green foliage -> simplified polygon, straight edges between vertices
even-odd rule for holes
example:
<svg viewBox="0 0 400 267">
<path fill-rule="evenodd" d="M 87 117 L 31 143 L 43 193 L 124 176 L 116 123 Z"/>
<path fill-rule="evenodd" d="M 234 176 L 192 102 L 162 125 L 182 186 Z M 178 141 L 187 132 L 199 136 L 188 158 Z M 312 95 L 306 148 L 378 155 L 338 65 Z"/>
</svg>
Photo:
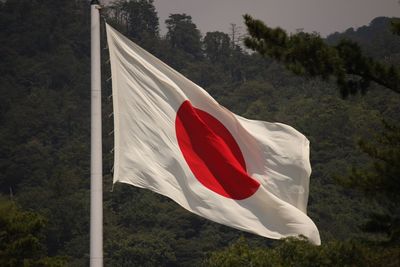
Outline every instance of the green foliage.
<svg viewBox="0 0 400 267">
<path fill-rule="evenodd" d="M 46 250 L 43 241 L 42 230 L 45 225 L 45 221 L 43 217 L 35 213 L 31 212 L 23 211 L 17 207 L 15 203 L 0 196 L 0 265 L 5 267 L 22 266 L 64 266 L 65 262 L 65 259 L 61 257 L 46 257 Z"/>
<path fill-rule="evenodd" d="M 374 248 L 352 242 L 340 242 L 334 241 L 323 244 L 320 246 L 315 246 L 302 239 L 289 238 L 284 240 L 274 247 L 268 248 L 264 248 L 252 247 L 248 245 L 245 239 L 242 238 L 224 250 L 212 253 L 209 259 L 205 262 L 205 266 L 231 267 L 250 266 L 270 267 L 288 266 L 309 267 L 330 266 L 334 267 L 339 266 L 395 266 L 400 263 L 399 258 L 400 252 L 399 248 L 386 250 L 386 257 L 382 257 L 383 250 L 379 248 Z"/>
<path fill-rule="evenodd" d="M 191 16 L 184 14 L 171 14 L 165 22 L 168 30 L 166 37 L 172 47 L 178 50 L 181 50 L 197 58 L 201 57 L 201 44 L 200 39 L 201 37 L 200 32 L 197 27 L 192 21 Z"/>
<path fill-rule="evenodd" d="M 364 152 L 374 159 L 372 166 L 362 174 L 356 171 L 349 181 L 352 185 L 364 190 L 369 194 L 378 196 L 383 194 L 388 198 L 400 204 L 400 197 L 398 193 L 400 189 L 400 165 L 398 164 L 400 160 L 400 127 L 388 123 L 384 121 L 384 130 L 373 140 L 379 143 L 379 146 L 370 142 L 361 141 L 360 145 Z"/>
<path fill-rule="evenodd" d="M 342 40 L 335 46 L 330 46 L 316 33 L 307 33 L 301 32 L 290 35 L 280 28 L 270 28 L 261 21 L 253 19 L 249 14 L 244 16 L 249 36 L 245 38 L 245 45 L 249 48 L 271 58 L 283 63 L 287 68 L 295 74 L 312 77 L 319 77 L 326 80 L 331 77 L 334 77 L 342 95 L 355 94 L 360 91 L 364 93 L 370 85 L 370 82 L 375 82 L 400 94 L 400 70 L 394 65 L 387 65 L 376 61 L 369 57 L 364 56 L 358 43 L 348 40 Z"/>
<path fill-rule="evenodd" d="M 394 34 L 399 35 L 400 35 L 400 20 L 399 18 L 395 18 L 391 20 L 391 28 Z"/>
<path fill-rule="evenodd" d="M 363 151 L 369 155 L 373 160 L 369 167 L 365 168 L 353 167 L 351 176 L 338 178 L 345 186 L 357 188 L 363 191 L 370 196 L 381 202 L 385 210 L 373 212 L 369 222 L 366 223 L 365 230 L 373 232 L 386 233 L 392 242 L 400 242 L 400 197 L 398 193 L 400 189 L 400 127 L 388 123 L 384 121 L 384 128 L 380 135 L 369 142 L 361 141 L 360 145 Z"/>
<path fill-rule="evenodd" d="M 221 32 L 215 31 L 217 32 L 207 32 L 206 36 L 205 36 L 203 41 L 204 47 L 204 51 L 207 56 L 208 59 L 212 62 L 220 62 L 228 59 L 231 53 L 231 41 L 228 35 L 228 34 Z"/>
<path fill-rule="evenodd" d="M 109 21 L 115 25 L 129 37 L 139 44 L 147 47 L 159 36 L 159 23 L 153 0 L 119 0 L 111 3 L 105 10 L 109 19 Z"/>
<path fill-rule="evenodd" d="M 90 83 L 88 74 L 89 50 L 88 6 L 86 1 L 18 1 L 10 0 L 3 3 L 0 9 L 0 24 L 5 26 L 0 29 L 0 38 L 2 45 L 0 51 L 2 59 L 0 68 L 3 72 L 0 78 L 1 107 L 0 120 L 2 124 L 0 131 L 0 190 L 4 193 L 12 192 L 17 202 L 25 208 L 39 213 L 46 218 L 47 224 L 40 231 L 41 246 L 48 248 L 37 255 L 44 259 L 37 266 L 47 266 L 45 256 L 66 255 L 83 258 L 89 246 L 76 247 L 74 253 L 63 253 L 63 249 L 67 250 L 70 243 L 87 233 L 88 211 L 87 207 L 88 171 L 89 164 L 88 151 L 89 123 L 88 119 L 89 93 L 87 89 Z M 32 248 L 18 253 L 35 252 Z"/>
<path fill-rule="evenodd" d="M 350 28 L 342 33 L 337 32 L 330 35 L 326 38 L 327 44 L 334 46 L 344 39 L 349 39 L 362 45 L 362 52 L 371 57 L 384 63 L 396 65 L 396 54 L 400 46 L 400 42 L 398 37 L 394 35 L 390 27 L 391 19 L 384 17 L 377 17 L 370 22 L 369 24 L 356 29 Z M 374 35 L 374 39 L 370 37 Z"/>
<path fill-rule="evenodd" d="M 158 230 L 153 232 L 138 232 L 134 235 L 130 235 L 126 238 L 122 238 L 119 240 L 114 240 L 107 245 L 107 252 L 110 264 L 113 266 L 177 266 L 177 261 L 172 244 L 176 241 L 169 231 Z"/>
</svg>

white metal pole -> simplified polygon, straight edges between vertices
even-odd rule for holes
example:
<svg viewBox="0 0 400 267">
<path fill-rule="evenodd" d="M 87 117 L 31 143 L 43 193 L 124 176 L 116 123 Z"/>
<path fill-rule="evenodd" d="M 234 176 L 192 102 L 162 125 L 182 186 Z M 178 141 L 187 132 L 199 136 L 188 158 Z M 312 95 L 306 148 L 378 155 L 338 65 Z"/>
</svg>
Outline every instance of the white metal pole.
<svg viewBox="0 0 400 267">
<path fill-rule="evenodd" d="M 90 267 L 103 267 L 103 210 L 102 179 L 102 132 L 101 109 L 101 73 L 100 50 L 100 6 L 98 0 L 92 0 L 91 3 L 91 200 L 90 223 Z"/>
</svg>

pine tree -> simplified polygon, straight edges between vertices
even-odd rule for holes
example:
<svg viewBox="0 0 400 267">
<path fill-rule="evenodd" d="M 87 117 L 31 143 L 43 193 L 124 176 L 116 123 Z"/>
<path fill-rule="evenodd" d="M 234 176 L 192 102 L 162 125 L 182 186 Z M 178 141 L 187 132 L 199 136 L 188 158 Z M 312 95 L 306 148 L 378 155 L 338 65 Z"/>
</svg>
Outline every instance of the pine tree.
<svg viewBox="0 0 400 267">
<path fill-rule="evenodd" d="M 311 33 L 299 32 L 295 34 L 289 35 L 281 28 L 271 28 L 259 20 L 254 19 L 249 15 L 245 15 L 244 17 L 249 35 L 244 41 L 246 46 L 249 48 L 284 64 L 287 69 L 298 75 L 312 77 L 318 77 L 326 80 L 334 78 L 343 96 L 360 92 L 364 93 L 369 87 L 372 81 L 387 88 L 397 93 L 400 93 L 400 71 L 397 66 L 383 64 L 372 59 L 364 55 L 359 45 L 355 42 L 348 40 L 341 40 L 337 45 L 333 46 L 328 45 L 317 33 Z"/>
</svg>

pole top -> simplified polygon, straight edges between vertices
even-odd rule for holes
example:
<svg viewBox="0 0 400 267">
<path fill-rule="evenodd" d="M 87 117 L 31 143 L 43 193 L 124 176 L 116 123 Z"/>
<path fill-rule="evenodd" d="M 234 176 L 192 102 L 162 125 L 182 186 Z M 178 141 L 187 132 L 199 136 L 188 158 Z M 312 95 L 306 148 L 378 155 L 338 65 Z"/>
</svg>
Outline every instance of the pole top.
<svg viewBox="0 0 400 267">
<path fill-rule="evenodd" d="M 98 0 L 91 0 L 90 5 L 99 5 L 100 4 Z"/>
</svg>

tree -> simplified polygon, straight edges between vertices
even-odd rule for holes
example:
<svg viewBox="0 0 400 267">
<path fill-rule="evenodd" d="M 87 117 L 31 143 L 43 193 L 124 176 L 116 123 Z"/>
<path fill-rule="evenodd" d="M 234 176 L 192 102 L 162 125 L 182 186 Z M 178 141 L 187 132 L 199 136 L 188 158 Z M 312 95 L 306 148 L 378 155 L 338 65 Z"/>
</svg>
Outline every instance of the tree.
<svg viewBox="0 0 400 267">
<path fill-rule="evenodd" d="M 197 58 L 201 57 L 201 37 L 200 32 L 197 27 L 192 21 L 191 16 L 184 14 L 171 14 L 167 20 L 165 21 L 167 26 L 168 31 L 166 37 L 170 44 L 173 48 L 180 49 L 189 54 Z"/>
<path fill-rule="evenodd" d="M 242 35 L 240 31 L 241 27 L 238 26 L 234 23 L 230 23 L 230 29 L 229 27 L 230 33 L 231 47 L 232 49 L 236 49 L 237 45 L 238 47 L 242 40 Z"/>
<path fill-rule="evenodd" d="M 47 257 L 46 249 L 43 243 L 43 237 L 41 231 L 45 225 L 45 219 L 41 216 L 33 212 L 23 211 L 17 207 L 15 203 L 0 196 L 0 265 L 5 267 L 22 266 L 63 266 L 66 260 L 62 257 Z"/>
<path fill-rule="evenodd" d="M 353 167 L 351 175 L 344 177 L 338 177 L 339 181 L 344 185 L 348 187 L 358 188 L 371 197 L 377 200 L 382 204 L 383 210 L 371 212 L 370 220 L 362 227 L 369 232 L 384 233 L 388 236 L 390 242 L 400 243 L 400 164 L 400 127 L 388 123 L 384 121 L 384 131 L 377 135 L 374 140 L 369 142 L 361 141 L 360 144 L 361 149 L 373 159 L 372 163 L 368 167 L 362 168 Z"/>
<path fill-rule="evenodd" d="M 207 33 L 203 40 L 204 50 L 207 57 L 211 62 L 215 62 L 225 60 L 228 58 L 231 53 L 230 44 L 231 41 L 229 37 L 226 33 L 216 31 L 214 32 L 207 32 Z"/>
<path fill-rule="evenodd" d="M 124 25 L 126 29 L 125 30 L 127 35 L 140 44 L 141 44 L 153 39 L 158 38 L 159 32 L 159 23 L 157 13 L 154 4 L 154 0 L 133 0 L 129 1 L 125 0 L 118 0 L 109 7 L 107 7 L 109 18 L 119 26 Z"/>
<path fill-rule="evenodd" d="M 345 96 L 359 92 L 365 92 L 372 81 L 389 89 L 400 94 L 400 70 L 395 65 L 386 65 L 376 61 L 371 58 L 364 55 L 359 45 L 355 42 L 348 40 L 341 40 L 337 45 L 333 46 L 326 44 L 322 38 L 316 33 L 311 33 L 299 32 L 295 34 L 289 35 L 281 28 L 271 28 L 259 20 L 254 19 L 249 15 L 244 16 L 249 36 L 245 38 L 245 45 L 249 48 L 271 58 L 283 63 L 287 69 L 298 75 L 314 77 L 319 77 L 325 80 L 334 77 L 342 95 Z"/>
</svg>

